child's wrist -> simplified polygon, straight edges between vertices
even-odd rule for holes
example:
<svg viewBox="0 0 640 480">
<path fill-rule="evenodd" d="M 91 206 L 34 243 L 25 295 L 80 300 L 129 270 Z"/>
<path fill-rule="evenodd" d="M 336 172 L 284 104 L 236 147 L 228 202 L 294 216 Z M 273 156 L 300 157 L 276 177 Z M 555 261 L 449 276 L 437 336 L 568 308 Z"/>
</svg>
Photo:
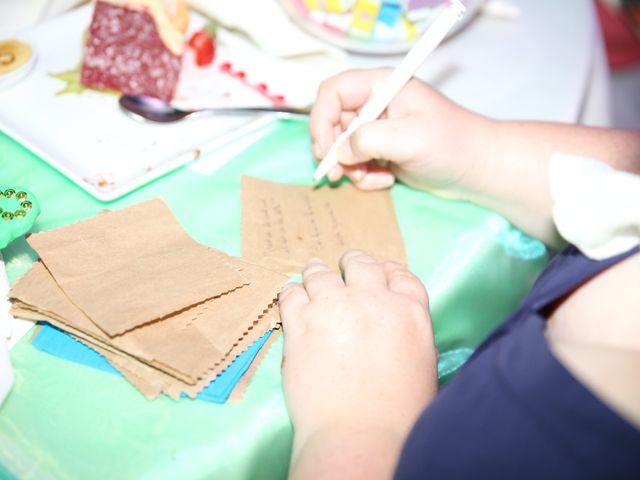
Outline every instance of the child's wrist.
<svg viewBox="0 0 640 480">
<path fill-rule="evenodd" d="M 470 122 L 463 133 L 464 137 L 460 143 L 456 161 L 464 162 L 466 166 L 460 180 L 457 194 L 458 198 L 486 207 L 486 199 L 494 189 L 496 182 L 500 180 L 499 175 L 502 158 L 500 145 L 502 132 L 501 122 L 478 116 Z"/>
</svg>

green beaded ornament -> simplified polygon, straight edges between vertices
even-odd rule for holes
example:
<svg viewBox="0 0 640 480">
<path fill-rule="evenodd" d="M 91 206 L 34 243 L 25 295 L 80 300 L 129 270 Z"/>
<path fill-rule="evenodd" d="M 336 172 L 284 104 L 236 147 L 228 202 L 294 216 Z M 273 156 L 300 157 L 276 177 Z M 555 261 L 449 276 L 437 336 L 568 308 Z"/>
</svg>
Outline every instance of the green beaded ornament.
<svg viewBox="0 0 640 480">
<path fill-rule="evenodd" d="M 40 207 L 34 195 L 26 189 L 19 187 L 4 187 L 0 186 L 0 249 L 4 248 L 13 240 L 25 234 L 31 229 L 36 218 L 40 212 Z"/>
</svg>

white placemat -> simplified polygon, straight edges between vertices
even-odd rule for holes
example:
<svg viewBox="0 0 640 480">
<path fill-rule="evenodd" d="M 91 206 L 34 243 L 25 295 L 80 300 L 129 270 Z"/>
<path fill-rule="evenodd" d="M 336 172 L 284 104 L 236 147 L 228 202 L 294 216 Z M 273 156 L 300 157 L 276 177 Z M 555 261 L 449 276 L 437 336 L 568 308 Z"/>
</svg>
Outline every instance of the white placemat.
<svg viewBox="0 0 640 480">
<path fill-rule="evenodd" d="M 55 94 L 65 87 L 65 83 L 49 75 L 71 70 L 80 64 L 82 37 L 90 22 L 93 6 L 87 5 L 46 21 L 21 33 L 19 38 L 30 43 L 37 53 L 36 63 L 29 75 L 17 84 L 0 91 L 0 129 L 20 142 L 96 198 L 105 201 L 113 200 L 173 169 L 246 135 L 265 124 L 264 116 L 240 117 L 213 117 L 168 124 L 137 123 L 120 112 L 116 96 L 89 90 L 79 94 Z M 195 66 L 190 48 L 185 52 L 180 82 L 175 97 L 178 104 L 196 106 L 269 105 L 270 100 L 255 87 L 261 84 L 273 95 L 283 95 L 288 104 L 299 106 L 310 104 L 314 99 L 320 76 L 307 66 L 303 67 L 265 54 L 238 37 L 220 31 L 214 64 L 204 68 Z M 201 27 L 203 18 L 192 13 L 189 32 Z M 230 63 L 230 71 L 222 71 L 220 65 Z"/>
</svg>

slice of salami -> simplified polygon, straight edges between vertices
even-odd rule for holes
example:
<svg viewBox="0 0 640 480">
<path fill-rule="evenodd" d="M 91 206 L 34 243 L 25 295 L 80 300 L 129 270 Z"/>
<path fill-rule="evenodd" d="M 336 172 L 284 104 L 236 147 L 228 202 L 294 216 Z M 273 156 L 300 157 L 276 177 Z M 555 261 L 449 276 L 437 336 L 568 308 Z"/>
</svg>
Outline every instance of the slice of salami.
<svg viewBox="0 0 640 480">
<path fill-rule="evenodd" d="M 83 64 L 81 74 L 81 84 L 96 88 L 106 88 L 116 90 L 126 94 L 138 94 L 152 96 L 169 101 L 173 96 L 179 78 L 181 63 L 181 57 L 173 53 L 162 41 L 153 17 L 146 11 L 131 9 L 98 0 L 95 7 L 87 41 L 84 50 Z"/>
</svg>

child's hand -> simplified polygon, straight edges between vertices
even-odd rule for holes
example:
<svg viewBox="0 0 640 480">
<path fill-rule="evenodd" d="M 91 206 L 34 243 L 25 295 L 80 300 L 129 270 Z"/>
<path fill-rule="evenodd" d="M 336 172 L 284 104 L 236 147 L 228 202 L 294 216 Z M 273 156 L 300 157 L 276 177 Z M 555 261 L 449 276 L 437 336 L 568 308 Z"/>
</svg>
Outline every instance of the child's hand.
<svg viewBox="0 0 640 480">
<path fill-rule="evenodd" d="M 382 440 L 382 449 L 392 456 L 397 455 L 410 428 L 436 391 L 436 351 L 428 308 L 428 296 L 421 282 L 404 267 L 392 262 L 380 262 L 359 251 L 348 251 L 341 260 L 342 277 L 320 260 L 311 260 L 303 273 L 304 284 L 288 284 L 280 295 L 280 306 L 285 338 L 283 374 L 284 389 L 288 407 L 295 428 L 294 459 L 303 450 L 333 450 L 326 445 L 341 446 L 341 438 L 350 445 L 330 454 L 350 456 L 347 452 L 350 446 L 363 453 L 369 441 Z"/>
<path fill-rule="evenodd" d="M 339 165 L 330 170 L 329 179 L 336 181 L 345 173 L 361 189 L 370 190 L 390 187 L 396 178 L 412 186 L 456 198 L 463 197 L 468 186 L 465 179 L 478 173 L 481 140 L 484 148 L 491 144 L 491 137 L 485 133 L 491 122 L 458 106 L 427 85 L 412 79 L 395 98 L 381 118 L 358 128 L 348 141 L 344 141 L 338 152 Z M 389 74 L 389 70 L 353 70 L 335 76 L 322 83 L 310 118 L 310 129 L 315 157 L 319 160 L 324 157 L 335 139 L 346 127 L 371 95 L 372 90 Z"/>
</svg>

